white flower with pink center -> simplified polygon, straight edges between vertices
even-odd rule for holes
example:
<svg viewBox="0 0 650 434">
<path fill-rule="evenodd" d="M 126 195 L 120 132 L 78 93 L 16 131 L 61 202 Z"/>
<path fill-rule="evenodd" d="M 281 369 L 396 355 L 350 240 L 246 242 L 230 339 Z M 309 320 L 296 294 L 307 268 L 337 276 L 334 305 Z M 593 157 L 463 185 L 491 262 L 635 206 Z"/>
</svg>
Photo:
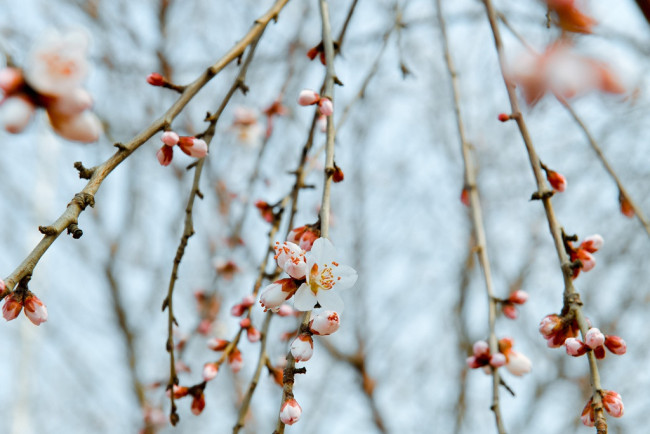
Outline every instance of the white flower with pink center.
<svg viewBox="0 0 650 434">
<path fill-rule="evenodd" d="M 294 308 L 304 311 L 313 309 L 317 302 L 324 309 L 340 312 L 343 310 L 343 301 L 334 289 L 342 290 L 352 287 L 358 278 L 357 272 L 351 267 L 338 263 L 336 251 L 332 243 L 327 238 L 318 238 L 313 244 L 311 251 L 307 254 L 306 267 L 308 271 L 305 275 L 306 281 L 298 289 L 294 297 Z"/>
</svg>

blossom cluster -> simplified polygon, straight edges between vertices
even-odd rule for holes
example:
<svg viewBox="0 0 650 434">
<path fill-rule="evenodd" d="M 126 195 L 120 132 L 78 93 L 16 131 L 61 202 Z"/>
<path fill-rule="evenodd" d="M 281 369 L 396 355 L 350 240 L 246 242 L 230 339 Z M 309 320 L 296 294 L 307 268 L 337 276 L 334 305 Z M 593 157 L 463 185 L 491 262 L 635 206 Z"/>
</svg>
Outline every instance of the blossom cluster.
<svg viewBox="0 0 650 434">
<path fill-rule="evenodd" d="M 298 104 L 303 106 L 318 105 L 320 113 L 324 116 L 329 116 L 333 114 L 333 104 L 331 100 L 326 97 L 322 97 L 317 93 L 313 90 L 305 89 L 300 92 L 298 99 Z"/>
<path fill-rule="evenodd" d="M 504 366 L 512 375 L 521 376 L 531 371 L 532 367 L 532 363 L 528 357 L 521 353 L 512 349 L 514 342 L 513 338 L 507 337 L 498 340 L 498 352 L 492 354 L 489 347 L 488 343 L 484 341 L 478 341 L 473 344 L 473 355 L 466 359 L 467 366 L 473 369 L 483 368 L 487 375 L 493 371 L 491 370 Z"/>
<path fill-rule="evenodd" d="M 166 131 L 162 134 L 161 139 L 163 146 L 158 151 L 156 155 L 160 164 L 166 166 L 170 164 L 173 158 L 173 148 L 176 144 L 185 154 L 195 158 L 202 158 L 206 156 L 208 152 L 208 145 L 204 140 L 189 136 L 179 136 L 175 131 Z"/>
<path fill-rule="evenodd" d="M 91 95 L 81 85 L 88 72 L 89 66 L 86 56 L 89 42 L 88 34 L 80 31 L 73 31 L 66 33 L 50 31 L 34 45 L 27 57 L 24 68 L 8 67 L 0 69 L 0 86 L 3 96 L 0 100 L 0 121 L 6 131 L 14 134 L 22 132 L 30 122 L 39 106 L 45 110 L 50 123 L 54 131 L 63 138 L 73 141 L 88 143 L 97 141 L 103 130 L 101 122 L 90 109 L 93 103 Z"/>
<path fill-rule="evenodd" d="M 5 296 L 2 311 L 3 316 L 6 321 L 16 319 L 24 307 L 24 313 L 33 324 L 37 326 L 46 321 L 48 316 L 47 309 L 43 302 L 30 291 L 25 288 L 19 288 Z M 3 280 L 0 279 L 0 295 L 6 291 L 6 286 Z"/>
<path fill-rule="evenodd" d="M 603 238 L 598 233 L 585 238 L 577 248 L 573 246 L 572 242 L 568 240 L 565 244 L 565 247 L 570 258 L 570 260 L 576 264 L 573 268 L 573 279 L 577 278 L 581 270 L 587 272 L 594 268 L 596 264 L 595 259 L 592 254 L 598 251 L 603 246 L 604 242 Z"/>
</svg>

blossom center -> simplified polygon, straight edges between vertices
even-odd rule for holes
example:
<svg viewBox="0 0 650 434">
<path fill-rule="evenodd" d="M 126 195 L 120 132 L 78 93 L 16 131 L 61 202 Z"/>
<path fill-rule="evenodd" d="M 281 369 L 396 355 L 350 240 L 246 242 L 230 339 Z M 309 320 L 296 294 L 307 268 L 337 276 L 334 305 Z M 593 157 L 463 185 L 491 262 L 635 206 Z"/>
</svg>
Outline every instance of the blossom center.
<svg viewBox="0 0 650 434">
<path fill-rule="evenodd" d="M 332 268 L 325 264 L 320 272 L 318 264 L 314 264 L 310 271 L 310 277 L 309 281 L 311 290 L 315 295 L 319 289 L 327 290 L 332 289 L 336 282 L 335 283 L 334 275 L 332 271 Z"/>
</svg>

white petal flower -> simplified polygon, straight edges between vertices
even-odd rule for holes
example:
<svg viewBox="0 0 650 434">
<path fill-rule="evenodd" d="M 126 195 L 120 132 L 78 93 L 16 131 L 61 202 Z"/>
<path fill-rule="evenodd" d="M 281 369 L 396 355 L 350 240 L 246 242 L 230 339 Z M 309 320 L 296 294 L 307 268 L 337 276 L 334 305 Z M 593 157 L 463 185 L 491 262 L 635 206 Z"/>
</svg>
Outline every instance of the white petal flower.
<svg viewBox="0 0 650 434">
<path fill-rule="evenodd" d="M 317 301 L 325 309 L 341 312 L 343 307 L 343 303 L 339 295 L 331 290 L 336 289 L 346 289 L 352 287 L 358 278 L 357 272 L 353 268 L 339 263 L 333 244 L 327 238 L 318 238 L 314 243 L 311 250 L 308 254 L 306 267 L 308 271 L 305 276 L 307 282 L 300 286 L 295 296 L 294 307 L 299 310 L 312 310 Z"/>
<path fill-rule="evenodd" d="M 275 258 L 279 267 L 281 268 L 294 279 L 304 279 L 307 271 L 307 263 L 305 257 L 305 251 L 295 244 L 290 242 L 285 242 L 281 244 L 277 242 L 274 248 L 276 253 Z"/>
</svg>

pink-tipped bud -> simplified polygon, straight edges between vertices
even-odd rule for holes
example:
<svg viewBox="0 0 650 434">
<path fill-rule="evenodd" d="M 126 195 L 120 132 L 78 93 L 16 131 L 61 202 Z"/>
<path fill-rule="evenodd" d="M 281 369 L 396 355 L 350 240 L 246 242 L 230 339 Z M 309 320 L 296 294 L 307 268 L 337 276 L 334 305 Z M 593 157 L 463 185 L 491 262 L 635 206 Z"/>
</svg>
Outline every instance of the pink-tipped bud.
<svg viewBox="0 0 650 434">
<path fill-rule="evenodd" d="M 251 307 L 255 302 L 256 298 L 253 294 L 249 294 L 243 298 L 241 304 L 246 307 Z"/>
<path fill-rule="evenodd" d="M 208 152 L 208 148 L 207 144 L 204 140 L 193 137 L 180 137 L 178 143 L 181 150 L 186 154 L 192 157 L 197 158 L 202 158 L 206 156 Z"/>
<path fill-rule="evenodd" d="M 149 74 L 146 79 L 149 84 L 153 86 L 163 86 L 165 82 L 165 81 L 164 77 L 160 74 L 155 72 L 150 74 Z"/>
<path fill-rule="evenodd" d="M 551 170 L 547 170 L 547 179 L 551 185 L 554 190 L 558 192 L 564 192 L 567 186 L 567 181 L 565 177 L 559 173 L 555 171 Z"/>
<path fill-rule="evenodd" d="M 277 312 L 281 305 L 295 293 L 297 289 L 294 279 L 285 278 L 287 279 L 281 279 L 267 286 L 262 292 L 260 296 L 260 303 L 265 311 L 270 309 Z"/>
<path fill-rule="evenodd" d="M 17 292 L 12 292 L 4 298 L 5 302 L 2 308 L 4 320 L 9 321 L 15 319 L 19 315 L 21 311 L 23 306 L 22 301 L 22 296 L 16 293 Z M 3 284 L 4 287 L 4 281 Z"/>
<path fill-rule="evenodd" d="M 603 345 L 605 341 L 605 337 L 603 333 L 597 328 L 590 328 L 586 334 L 584 338 L 585 338 L 585 344 L 591 348 L 591 349 L 595 349 Z"/>
<path fill-rule="evenodd" d="M 204 381 L 209 381 L 213 379 L 217 376 L 218 371 L 218 367 L 219 367 L 217 363 L 207 363 L 204 365 L 203 372 L 203 377 Z"/>
<path fill-rule="evenodd" d="M 484 355 L 485 354 L 489 354 L 489 346 L 487 342 L 483 341 L 478 341 L 473 344 L 473 354 L 476 356 Z"/>
<path fill-rule="evenodd" d="M 562 323 L 561 318 L 555 314 L 551 314 L 544 317 L 540 323 L 539 328 L 540 333 L 547 339 L 548 339 L 556 333 L 562 327 Z"/>
<path fill-rule="evenodd" d="M 166 146 L 170 146 L 171 147 L 175 145 L 179 142 L 180 138 L 178 134 L 176 132 L 172 131 L 166 131 L 161 135 L 161 140 Z"/>
<path fill-rule="evenodd" d="M 337 312 L 333 311 L 324 311 L 314 316 L 314 318 L 310 321 L 309 326 L 311 332 L 316 335 L 323 335 L 321 336 L 329 335 L 337 331 L 340 325 L 340 320 Z"/>
<path fill-rule="evenodd" d="M 576 338 L 567 338 L 564 343 L 566 347 L 567 354 L 576 357 L 583 355 L 587 352 L 588 348 L 583 342 Z"/>
<path fill-rule="evenodd" d="M 626 354 L 626 344 L 624 340 L 618 336 L 609 335 L 606 336 L 604 344 L 607 349 L 614 354 L 621 355 Z"/>
<path fill-rule="evenodd" d="M 506 122 L 512 118 L 511 116 L 505 113 L 500 113 L 498 116 L 498 120 L 502 122 Z"/>
<path fill-rule="evenodd" d="M 502 311 L 504 315 L 505 316 L 510 319 L 515 319 L 518 317 L 518 313 L 517 309 L 515 305 L 509 302 L 504 302 L 506 303 L 502 303 Z"/>
<path fill-rule="evenodd" d="M 236 373 L 240 371 L 243 366 L 243 358 L 241 352 L 237 349 L 235 348 L 228 357 L 228 362 L 233 373 Z"/>
<path fill-rule="evenodd" d="M 22 72 L 19 68 L 11 67 L 7 67 L 0 70 L 0 88 L 4 93 L 6 95 L 10 95 L 15 92 L 23 86 L 24 82 L 24 78 Z"/>
<path fill-rule="evenodd" d="M 466 362 L 469 368 L 474 369 L 476 369 L 482 366 L 482 365 L 477 358 L 478 357 L 472 356 L 471 356 L 466 359 Z"/>
<path fill-rule="evenodd" d="M 246 329 L 252 326 L 250 318 L 244 318 L 239 323 L 241 328 Z"/>
<path fill-rule="evenodd" d="M 156 155 L 159 162 L 162 166 L 168 166 L 171 162 L 173 158 L 173 149 L 167 145 L 163 145 L 157 152 Z"/>
<path fill-rule="evenodd" d="M 518 304 L 523 304 L 527 301 L 529 296 L 528 293 L 522 290 L 517 290 L 510 294 L 510 295 L 508 299 L 511 303 Z"/>
<path fill-rule="evenodd" d="M 333 105 L 332 101 L 328 98 L 321 98 L 318 104 L 320 113 L 325 116 L 329 116 L 333 114 Z"/>
<path fill-rule="evenodd" d="M 593 401 L 591 398 L 587 403 L 582 412 L 581 416 L 581 420 L 584 425 L 589 427 L 593 427 L 595 423 L 595 414 L 594 410 L 592 406 L 593 405 Z"/>
<path fill-rule="evenodd" d="M 504 354 L 500 353 L 496 353 L 496 354 L 491 355 L 489 363 L 492 366 L 496 368 L 500 367 L 506 364 L 506 358 Z"/>
<path fill-rule="evenodd" d="M 583 249 L 579 249 L 576 253 L 576 257 L 582 262 L 582 270 L 587 272 L 594 268 L 596 264 L 595 259 L 592 254 Z"/>
<path fill-rule="evenodd" d="M 298 104 L 303 106 L 307 106 L 319 103 L 320 98 L 318 94 L 312 90 L 305 89 L 300 92 L 298 99 Z"/>
<path fill-rule="evenodd" d="M 175 399 L 179 399 L 188 395 L 189 391 L 189 388 L 184 386 L 173 385 L 173 391 L 174 397 Z M 169 388 L 166 392 L 167 398 L 168 396 L 169 398 L 170 394 Z"/>
<path fill-rule="evenodd" d="M 226 348 L 229 343 L 229 341 L 223 339 L 211 338 L 207 343 L 208 348 L 214 351 L 222 351 Z"/>
<path fill-rule="evenodd" d="M 247 308 L 241 304 L 235 304 L 231 309 L 231 315 L 237 317 L 241 316 L 245 313 Z"/>
<path fill-rule="evenodd" d="M 308 361 L 312 357 L 313 353 L 313 340 L 311 336 L 307 334 L 301 334 L 294 339 L 290 347 L 291 353 L 297 362 Z"/>
<path fill-rule="evenodd" d="M 609 391 L 603 390 L 602 401 L 606 411 L 612 416 L 617 418 L 623 416 L 624 412 L 624 408 L 621 396 L 617 392 L 613 391 Z"/>
<path fill-rule="evenodd" d="M 199 334 L 203 335 L 207 335 L 211 332 L 213 323 L 210 319 L 205 318 L 201 320 L 196 330 Z"/>
<path fill-rule="evenodd" d="M 310 226 L 301 226 L 292 230 L 287 238 L 287 241 L 298 245 L 302 249 L 306 252 L 310 251 L 312 247 L 314 242 L 320 237 L 320 230 L 314 228 Z"/>
<path fill-rule="evenodd" d="M 594 234 L 585 238 L 580 247 L 590 253 L 593 253 L 599 250 L 603 246 L 604 242 L 602 236 L 598 234 Z"/>
<path fill-rule="evenodd" d="M 191 405 L 191 412 L 195 415 L 199 416 L 205 407 L 205 397 L 203 392 L 200 392 L 200 394 L 194 396 L 194 398 Z"/>
<path fill-rule="evenodd" d="M 29 320 L 35 325 L 39 325 L 47 320 L 48 315 L 46 307 L 40 299 L 34 295 L 30 293 L 24 298 L 24 311 Z"/>
<path fill-rule="evenodd" d="M 297 422 L 300 418 L 302 411 L 300 406 L 295 399 L 292 398 L 284 402 L 281 408 L 280 415 L 280 419 L 284 424 L 288 425 L 292 425 Z"/>
<path fill-rule="evenodd" d="M 246 329 L 247 337 L 248 341 L 252 343 L 255 343 L 260 341 L 261 337 L 261 332 L 257 329 L 256 328 L 251 326 L 252 327 L 250 327 Z"/>
</svg>

